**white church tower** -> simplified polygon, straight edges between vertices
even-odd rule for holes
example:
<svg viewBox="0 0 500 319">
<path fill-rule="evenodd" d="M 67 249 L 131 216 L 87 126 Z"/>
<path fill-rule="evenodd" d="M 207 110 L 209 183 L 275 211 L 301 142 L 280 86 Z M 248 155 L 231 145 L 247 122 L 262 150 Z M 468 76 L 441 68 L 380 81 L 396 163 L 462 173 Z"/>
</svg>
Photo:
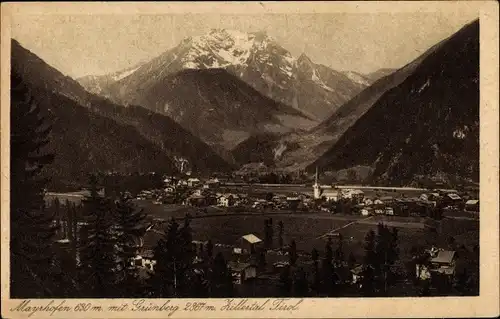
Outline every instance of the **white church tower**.
<svg viewBox="0 0 500 319">
<path fill-rule="evenodd" d="M 318 183 L 318 169 L 316 166 L 315 180 L 315 184 L 314 182 L 313 187 L 314 199 L 320 199 L 321 197 L 321 189 L 319 184 Z"/>
</svg>

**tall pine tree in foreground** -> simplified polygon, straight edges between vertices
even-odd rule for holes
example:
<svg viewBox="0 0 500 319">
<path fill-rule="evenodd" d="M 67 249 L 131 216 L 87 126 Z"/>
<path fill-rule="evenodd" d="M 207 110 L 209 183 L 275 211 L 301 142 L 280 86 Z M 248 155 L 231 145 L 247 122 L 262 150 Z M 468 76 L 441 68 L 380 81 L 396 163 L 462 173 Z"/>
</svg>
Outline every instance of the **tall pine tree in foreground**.
<svg viewBox="0 0 500 319">
<path fill-rule="evenodd" d="M 322 261 L 322 266 L 321 270 L 322 272 L 323 292 L 329 296 L 333 296 L 335 292 L 334 270 L 333 261 L 333 252 L 332 245 L 330 237 L 325 246 L 325 255 Z"/>
<path fill-rule="evenodd" d="M 300 267 L 294 272 L 293 285 L 293 295 L 296 297 L 307 297 L 309 293 L 309 287 L 306 273 L 302 267 Z"/>
<path fill-rule="evenodd" d="M 278 226 L 279 232 L 278 236 L 279 246 L 281 250 L 283 247 L 283 239 L 284 229 L 284 225 L 283 221 L 279 221 Z"/>
<path fill-rule="evenodd" d="M 295 240 L 292 240 L 291 245 L 290 243 L 289 254 L 289 262 L 291 266 L 295 265 L 296 262 L 298 258 L 297 252 L 297 248 Z"/>
<path fill-rule="evenodd" d="M 116 229 L 114 226 L 112 202 L 107 198 L 102 197 L 98 194 L 96 177 L 92 175 L 90 179 L 90 195 L 84 199 L 84 225 L 86 236 L 82 240 L 80 248 L 80 283 L 83 285 L 85 297 L 113 297 L 117 295 L 116 287 L 117 259 L 115 246 L 116 244 Z"/>
<path fill-rule="evenodd" d="M 190 225 L 191 219 L 189 215 L 187 215 L 184 220 L 183 226 L 180 230 L 179 235 L 179 241 L 180 253 L 178 257 L 179 263 L 177 269 L 178 273 L 177 280 L 177 295 L 180 297 L 188 297 L 191 292 L 192 283 L 194 276 L 193 262 L 196 255 L 196 252 L 193 244 L 192 243 L 193 240 L 192 235 L 192 229 Z"/>
<path fill-rule="evenodd" d="M 318 263 L 319 257 L 319 253 L 315 247 L 312 251 L 311 256 L 314 266 L 314 274 L 312 288 L 318 294 L 321 290 L 321 275 L 319 267 L 319 261 Z"/>
<path fill-rule="evenodd" d="M 145 234 L 146 226 L 145 222 L 146 214 L 141 210 L 137 209 L 131 201 L 131 197 L 124 193 L 121 193 L 119 198 L 115 204 L 116 239 L 118 270 L 119 293 L 121 297 L 141 296 L 141 286 L 137 270 L 130 263 L 136 255 L 140 238 Z"/>
<path fill-rule="evenodd" d="M 364 248 L 365 252 L 363 268 L 361 283 L 361 288 L 363 296 L 374 296 L 375 292 L 375 268 L 378 263 L 375 248 L 375 239 L 376 235 L 374 231 L 370 230 L 367 234 L 365 238 L 365 243 Z"/>
<path fill-rule="evenodd" d="M 288 297 L 291 295 L 293 287 L 293 283 L 291 271 L 291 267 L 288 265 L 281 270 L 279 280 L 279 287 L 280 297 Z"/>
<path fill-rule="evenodd" d="M 11 75 L 11 120 L 10 127 L 11 131 L 10 188 L 10 258 L 11 275 L 10 280 L 11 298 L 26 298 L 47 297 L 54 295 L 53 268 L 53 256 L 51 248 L 55 229 L 52 225 L 53 218 L 45 210 L 43 190 L 47 184 L 48 180 L 41 177 L 42 168 L 53 160 L 53 156 L 42 153 L 43 149 L 49 142 L 50 127 L 41 115 L 41 110 L 22 81 L 21 77 L 13 71 Z"/>
<path fill-rule="evenodd" d="M 395 279 L 395 275 L 392 270 L 392 267 L 398 258 L 399 256 L 399 252 L 397 244 L 398 234 L 396 227 L 392 231 L 385 225 L 380 223 L 377 227 L 377 234 L 376 239 L 375 252 L 377 263 L 375 266 L 377 279 L 376 281 L 378 290 L 383 294 L 386 294 L 388 287 L 394 283 Z"/>
<path fill-rule="evenodd" d="M 154 275 L 150 279 L 150 285 L 154 297 L 165 298 L 179 296 L 179 286 L 182 286 L 182 280 L 181 276 L 183 260 L 182 261 L 183 247 L 180 240 L 181 236 L 181 231 L 177 222 L 172 218 L 166 227 L 163 237 L 158 242 L 154 252 L 154 258 L 157 262 Z"/>
<path fill-rule="evenodd" d="M 233 280 L 231 272 L 222 254 L 220 252 L 215 256 L 210 274 L 209 293 L 211 297 L 219 298 L 224 297 L 229 297 L 233 296 Z"/>
</svg>

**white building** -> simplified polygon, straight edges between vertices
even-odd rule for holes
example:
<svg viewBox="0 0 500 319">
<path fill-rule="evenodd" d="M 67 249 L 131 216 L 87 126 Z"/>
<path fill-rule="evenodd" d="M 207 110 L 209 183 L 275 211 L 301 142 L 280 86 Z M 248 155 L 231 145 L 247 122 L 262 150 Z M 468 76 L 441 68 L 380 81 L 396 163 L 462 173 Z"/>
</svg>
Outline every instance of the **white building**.
<svg viewBox="0 0 500 319">
<path fill-rule="evenodd" d="M 341 192 L 341 194 L 342 198 L 349 199 L 357 199 L 362 200 L 364 197 L 364 192 L 360 190 L 356 189 L 343 189 Z"/>
<path fill-rule="evenodd" d="M 313 198 L 317 200 L 318 199 L 324 198 L 328 201 L 337 201 L 339 197 L 339 193 L 337 189 L 327 188 L 322 188 L 320 184 L 318 182 L 318 170 L 316 166 L 315 181 L 313 185 Z"/>
<path fill-rule="evenodd" d="M 146 268 L 152 271 L 154 271 L 154 267 L 156 264 L 156 260 L 150 259 L 139 255 L 135 257 L 131 263 L 133 267 L 144 268 Z"/>
<path fill-rule="evenodd" d="M 201 181 L 197 178 L 188 178 L 187 183 L 189 187 L 197 186 L 197 185 L 201 183 Z"/>
<path fill-rule="evenodd" d="M 217 199 L 217 202 L 218 206 L 227 207 L 233 206 L 236 198 L 237 197 L 231 194 L 222 194 L 224 195 L 220 195 Z"/>
<path fill-rule="evenodd" d="M 364 216 L 370 216 L 372 212 L 372 210 L 367 208 L 363 208 L 362 210 L 361 208 L 361 215 Z"/>
<path fill-rule="evenodd" d="M 321 197 L 321 188 L 319 184 L 318 183 L 318 170 L 316 166 L 315 181 L 315 183 L 313 185 L 313 194 L 314 199 L 320 199 Z"/>
</svg>

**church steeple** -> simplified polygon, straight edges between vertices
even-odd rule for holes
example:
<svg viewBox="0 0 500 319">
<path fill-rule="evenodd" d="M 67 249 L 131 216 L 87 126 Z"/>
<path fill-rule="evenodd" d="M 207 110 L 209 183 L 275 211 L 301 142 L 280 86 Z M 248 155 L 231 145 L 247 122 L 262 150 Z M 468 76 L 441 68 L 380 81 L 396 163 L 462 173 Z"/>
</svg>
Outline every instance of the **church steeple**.
<svg viewBox="0 0 500 319">
<path fill-rule="evenodd" d="M 315 185 L 319 184 L 318 183 L 318 168 L 316 165 L 315 180 Z"/>
<path fill-rule="evenodd" d="M 321 195 L 321 189 L 319 184 L 318 183 L 318 167 L 316 166 L 315 178 L 315 182 L 313 186 L 313 190 L 314 198 L 316 199 L 320 199 Z"/>
</svg>

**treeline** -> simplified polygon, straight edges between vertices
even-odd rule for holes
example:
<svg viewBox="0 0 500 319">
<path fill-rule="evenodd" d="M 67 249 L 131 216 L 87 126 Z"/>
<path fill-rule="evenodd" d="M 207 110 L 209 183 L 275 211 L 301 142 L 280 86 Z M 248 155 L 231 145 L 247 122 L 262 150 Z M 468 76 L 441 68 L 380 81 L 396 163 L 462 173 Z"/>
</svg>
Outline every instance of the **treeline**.
<svg viewBox="0 0 500 319">
<path fill-rule="evenodd" d="M 299 262 L 299 255 L 295 241 L 293 239 L 288 249 L 289 265 L 283 268 L 279 281 L 280 296 L 290 296 L 299 297 L 310 296 L 329 297 L 352 296 L 384 296 L 390 286 L 394 285 L 399 275 L 394 270 L 394 265 L 399 256 L 397 229 L 392 230 L 379 223 L 376 232 L 370 231 L 365 238 L 364 253 L 363 259 L 358 262 L 352 253 L 346 254 L 344 250 L 344 239 L 340 233 L 335 242 L 330 237 L 326 242 L 322 257 L 318 249 L 313 249 L 311 254 L 303 257 L 310 259 Z M 312 260 L 312 268 L 308 270 L 303 266 Z M 353 281 L 353 270 L 358 279 Z"/>
<path fill-rule="evenodd" d="M 161 297 L 185 295 L 190 289 L 185 285 L 195 283 L 206 285 L 205 281 L 190 280 L 194 272 L 189 260 L 193 257 L 191 247 L 189 219 L 178 230 L 173 220 L 156 247 L 154 257 L 157 261 L 156 280 L 142 280 L 139 267 L 135 267 L 131 262 L 137 254 L 139 246 L 137 240 L 146 232 L 145 214 L 132 205 L 129 197 L 115 189 L 116 197 L 103 197 L 98 192 L 96 175 L 89 180 L 90 195 L 85 198 L 81 205 L 55 203 L 50 209 L 45 203 L 44 192 L 51 180 L 45 177 L 47 165 L 53 163 L 54 156 L 48 153 L 52 127 L 44 116 L 43 110 L 30 93 L 19 76 L 13 73 L 11 77 L 11 116 L 10 243 L 10 298 L 89 297 L 122 297 L 151 295 Z M 216 256 L 207 269 L 208 295 L 217 295 L 232 284 L 226 264 L 222 256 Z M 211 254 L 212 249 L 207 249 L 207 254 Z"/>
<path fill-rule="evenodd" d="M 234 295 L 233 279 L 223 255 L 219 253 L 214 256 L 213 245 L 210 241 L 204 245 L 193 244 L 192 232 L 188 215 L 181 225 L 172 218 L 162 231 L 163 234 L 148 257 L 155 262 L 154 269 L 135 264 L 135 257 L 141 255 L 141 240 L 145 235 L 147 227 L 151 226 L 142 210 L 137 209 L 128 196 L 123 193 L 115 199 L 99 195 L 95 177 L 91 179 L 90 194 L 79 205 L 66 200 L 62 205 L 57 198 L 44 210 L 51 219 L 46 221 L 50 232 L 46 232 L 47 256 L 51 261 L 45 270 L 47 282 L 51 282 L 52 289 L 43 291 L 41 284 L 37 293 L 44 297 L 113 298 L 146 297 L 152 298 L 183 297 L 221 297 Z M 22 289 L 24 282 L 11 287 L 18 297 L 33 297 L 34 292 Z M 34 271 L 41 271 L 39 267 Z M 142 252 L 148 255 L 147 251 Z"/>
</svg>

